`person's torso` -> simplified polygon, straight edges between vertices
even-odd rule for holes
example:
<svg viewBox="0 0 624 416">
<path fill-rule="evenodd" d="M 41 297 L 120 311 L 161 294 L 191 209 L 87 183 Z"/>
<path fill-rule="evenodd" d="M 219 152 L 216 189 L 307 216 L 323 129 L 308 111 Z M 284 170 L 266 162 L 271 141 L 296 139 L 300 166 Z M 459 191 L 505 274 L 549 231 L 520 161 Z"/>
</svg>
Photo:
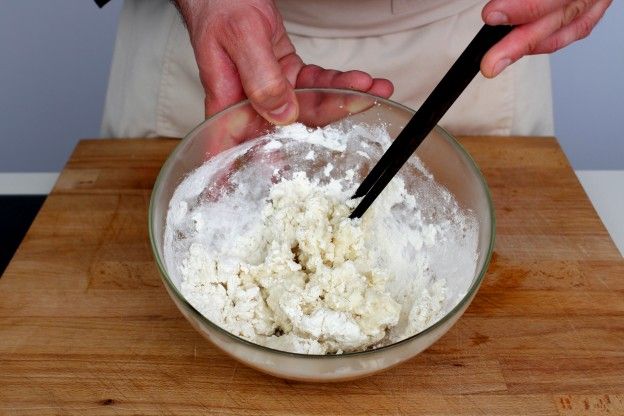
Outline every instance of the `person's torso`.
<svg viewBox="0 0 624 416">
<path fill-rule="evenodd" d="M 484 0 L 333 0 L 316 0 L 312 1 L 294 0 L 276 0 L 277 5 L 283 17 L 289 33 L 314 37 L 354 37 L 382 35 L 412 29 L 456 14 Z"/>
<path fill-rule="evenodd" d="M 358 69 L 365 70 L 378 77 L 389 77 L 397 86 L 393 98 L 416 109 L 483 23 L 479 14 L 486 0 L 276 0 L 298 52 L 306 62 L 341 70 Z M 204 94 L 188 33 L 177 11 L 168 0 L 126 0 L 120 19 L 102 131 L 108 136 L 128 137 L 141 136 L 165 136 L 180 137 L 204 119 Z M 517 63 L 494 80 L 476 79 L 469 87 L 443 120 L 443 125 L 458 133 L 468 134 L 552 134 L 552 114 L 550 104 L 550 83 L 547 57 L 529 57 Z"/>
</svg>

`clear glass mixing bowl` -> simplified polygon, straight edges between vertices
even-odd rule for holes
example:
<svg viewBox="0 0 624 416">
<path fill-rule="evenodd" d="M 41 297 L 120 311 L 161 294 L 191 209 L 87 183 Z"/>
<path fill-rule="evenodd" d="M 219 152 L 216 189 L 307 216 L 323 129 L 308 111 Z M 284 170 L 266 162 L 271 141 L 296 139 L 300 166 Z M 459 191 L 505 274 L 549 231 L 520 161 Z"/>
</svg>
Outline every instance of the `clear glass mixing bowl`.
<svg viewBox="0 0 624 416">
<path fill-rule="evenodd" d="M 200 314 L 180 293 L 179 284 L 167 270 L 163 247 L 168 206 L 175 189 L 187 175 L 213 156 L 242 142 L 266 134 L 272 127 L 259 116 L 248 101 L 243 101 L 207 119 L 184 138 L 171 154 L 162 168 L 154 186 L 149 209 L 149 229 L 151 244 L 166 289 L 181 312 L 197 330 L 215 345 L 236 359 L 258 370 L 284 378 L 308 381 L 334 381 L 358 378 L 389 368 L 413 357 L 428 347 L 443 335 L 461 316 L 475 296 L 487 268 L 493 250 L 495 227 L 493 207 L 487 186 L 473 160 L 451 135 L 439 127 L 433 130 L 417 151 L 418 156 L 437 181 L 452 193 L 461 207 L 472 211 L 479 225 L 476 268 L 473 277 L 464 281 L 447 281 L 448 285 L 465 294 L 439 321 L 421 332 L 394 344 L 368 351 L 333 355 L 309 355 L 285 352 L 258 345 L 229 333 Z M 370 124 L 384 123 L 391 138 L 395 138 L 414 113 L 411 109 L 394 102 L 359 92 L 329 89 L 304 89 L 295 91 L 301 108 L 298 122 L 314 127 L 345 120 Z"/>
</svg>

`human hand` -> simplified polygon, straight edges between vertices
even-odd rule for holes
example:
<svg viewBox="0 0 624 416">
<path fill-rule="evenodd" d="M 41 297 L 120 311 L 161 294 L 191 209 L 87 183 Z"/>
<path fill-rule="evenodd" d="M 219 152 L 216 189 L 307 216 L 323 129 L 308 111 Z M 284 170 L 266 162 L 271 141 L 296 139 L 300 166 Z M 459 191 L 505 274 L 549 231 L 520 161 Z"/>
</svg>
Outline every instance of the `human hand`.
<svg viewBox="0 0 624 416">
<path fill-rule="evenodd" d="M 488 51 L 481 63 L 481 70 L 484 76 L 489 78 L 494 77 L 504 70 L 507 66 L 526 55 L 551 53 L 588 36 L 611 4 L 612 0 L 492 0 L 487 3 L 482 12 L 482 16 L 485 23 L 491 25 L 509 24 L 517 26 L 512 32 Z"/>
<path fill-rule="evenodd" d="M 343 72 L 324 69 L 314 65 L 306 65 L 298 55 L 285 30 L 281 16 L 272 0 L 177 0 L 181 13 L 187 25 L 198 66 L 200 78 L 206 94 L 205 113 L 209 116 L 245 98 L 249 98 L 255 110 L 266 119 L 276 124 L 287 124 L 297 119 L 299 107 L 293 91 L 293 87 L 312 87 L 347 88 L 366 92 L 386 98 L 392 94 L 393 87 L 389 80 L 373 78 L 368 74 L 360 71 Z"/>
</svg>

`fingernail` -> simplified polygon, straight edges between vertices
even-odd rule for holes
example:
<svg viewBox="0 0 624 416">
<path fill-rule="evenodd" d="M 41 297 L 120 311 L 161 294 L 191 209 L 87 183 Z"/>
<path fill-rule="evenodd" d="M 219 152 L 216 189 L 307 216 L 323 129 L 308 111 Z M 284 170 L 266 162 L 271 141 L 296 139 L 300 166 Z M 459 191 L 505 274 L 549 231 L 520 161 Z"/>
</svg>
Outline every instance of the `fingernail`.
<svg viewBox="0 0 624 416">
<path fill-rule="evenodd" d="M 284 124 L 289 123 L 295 121 L 297 114 L 296 107 L 291 103 L 286 103 L 276 109 L 269 112 L 268 114 L 272 121 L 278 124 Z"/>
<path fill-rule="evenodd" d="M 507 24 L 509 23 L 509 19 L 507 15 L 503 13 L 498 11 L 493 11 L 495 12 L 490 12 L 486 17 L 485 23 L 492 26 Z"/>
<path fill-rule="evenodd" d="M 493 71 L 493 75 L 496 76 L 499 74 L 507 67 L 512 63 L 511 59 L 507 58 L 498 61 L 494 66 Z"/>
<path fill-rule="evenodd" d="M 269 112 L 270 115 L 273 116 L 278 117 L 283 114 L 289 105 L 289 103 L 286 103 L 284 104 L 278 108 Z"/>
</svg>

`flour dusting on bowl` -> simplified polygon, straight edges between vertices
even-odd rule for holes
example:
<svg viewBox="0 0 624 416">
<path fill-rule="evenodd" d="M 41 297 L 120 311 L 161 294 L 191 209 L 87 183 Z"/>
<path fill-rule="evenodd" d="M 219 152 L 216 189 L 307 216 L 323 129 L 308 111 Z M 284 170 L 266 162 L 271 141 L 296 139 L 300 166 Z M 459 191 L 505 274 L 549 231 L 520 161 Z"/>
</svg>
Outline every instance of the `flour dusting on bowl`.
<svg viewBox="0 0 624 416">
<path fill-rule="evenodd" d="M 373 349 L 400 341 L 427 328 L 451 310 L 465 295 L 464 289 L 446 283 L 470 279 L 475 274 L 479 226 L 472 212 L 459 207 L 452 195 L 437 183 L 418 158 L 413 156 L 361 219 L 352 220 L 347 217 L 357 202 L 350 199 L 359 183 L 392 141 L 383 125 L 350 124 L 342 122 L 320 128 L 309 128 L 301 124 L 285 126 L 215 156 L 187 176 L 177 188 L 170 202 L 165 231 L 164 257 L 169 271 L 184 297 L 205 317 L 231 333 L 255 343 L 279 350 L 309 354 L 337 354 Z"/>
</svg>

